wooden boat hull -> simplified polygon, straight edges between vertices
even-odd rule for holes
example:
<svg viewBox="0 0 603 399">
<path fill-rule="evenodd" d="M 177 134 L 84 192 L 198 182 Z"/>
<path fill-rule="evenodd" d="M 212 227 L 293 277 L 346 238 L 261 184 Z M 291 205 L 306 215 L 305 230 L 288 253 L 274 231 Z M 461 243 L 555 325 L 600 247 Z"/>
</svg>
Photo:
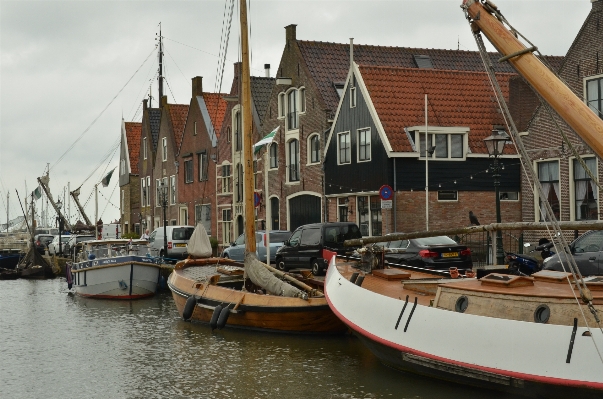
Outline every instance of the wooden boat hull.
<svg viewBox="0 0 603 399">
<path fill-rule="evenodd" d="M 129 256 L 122 258 L 113 258 L 106 260 L 84 262 L 74 265 L 77 269 L 71 270 L 73 277 L 73 287 L 77 295 L 93 298 L 104 299 L 138 299 L 152 296 L 156 293 L 160 274 L 160 267 L 150 259 L 136 256 Z"/>
<path fill-rule="evenodd" d="M 196 268 L 207 268 L 212 266 L 192 266 L 185 269 L 175 270 L 168 279 L 168 286 L 171 290 L 178 312 L 182 316 L 187 299 L 193 294 L 199 299 L 190 320 L 203 323 L 209 323 L 217 305 L 229 305 L 232 310 L 229 315 L 225 327 L 273 332 L 303 334 L 337 334 L 347 332 L 347 327 L 333 314 L 324 297 L 304 299 L 249 293 L 232 287 L 215 285 L 199 282 L 190 277 L 190 273 Z M 238 304 L 237 310 L 233 308 Z"/>
<path fill-rule="evenodd" d="M 332 309 L 384 364 L 394 368 L 459 383 L 503 391 L 516 395 L 553 398 L 572 397 L 591 398 L 603 396 L 603 364 L 593 344 L 603 348 L 603 332 L 591 328 L 592 337 L 587 335 L 585 327 L 578 327 L 570 354 L 570 344 L 573 327 L 504 319 L 457 312 L 431 307 L 419 293 L 406 299 L 382 295 L 352 283 L 341 274 L 335 264 L 331 262 L 325 282 L 325 294 Z"/>
</svg>

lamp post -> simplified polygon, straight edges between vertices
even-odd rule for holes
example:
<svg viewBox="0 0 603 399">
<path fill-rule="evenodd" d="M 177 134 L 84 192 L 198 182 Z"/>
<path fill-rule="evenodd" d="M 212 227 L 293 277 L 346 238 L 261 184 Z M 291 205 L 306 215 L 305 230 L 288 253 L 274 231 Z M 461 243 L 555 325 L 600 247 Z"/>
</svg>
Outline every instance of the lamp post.
<svg viewBox="0 0 603 399">
<path fill-rule="evenodd" d="M 164 248 L 163 252 L 165 257 L 167 257 L 168 251 L 167 253 L 168 248 L 167 239 L 167 219 L 166 214 L 167 204 L 168 186 L 162 181 L 160 188 L 161 194 L 161 205 L 163 209 L 163 219 L 164 241 Z"/>
<path fill-rule="evenodd" d="M 503 152 L 505 144 L 510 138 L 504 131 L 493 130 L 492 135 L 484 139 L 489 156 L 494 157 L 494 160 L 491 169 L 493 173 L 495 191 L 496 207 L 496 222 L 501 224 L 499 185 L 500 187 L 500 170 L 501 170 L 498 158 Z M 497 265 L 502 265 L 504 262 L 504 254 L 502 240 L 502 234 L 501 230 L 497 230 L 496 235 L 496 257 Z"/>
<path fill-rule="evenodd" d="M 61 256 L 63 255 L 61 237 L 62 239 L 62 233 L 63 225 L 62 221 L 61 212 L 62 203 L 59 198 L 59 200 L 57 200 L 56 204 L 58 211 L 58 219 L 59 239 L 59 255 Z M 56 252 L 56 247 L 55 249 L 55 254 Z"/>
</svg>

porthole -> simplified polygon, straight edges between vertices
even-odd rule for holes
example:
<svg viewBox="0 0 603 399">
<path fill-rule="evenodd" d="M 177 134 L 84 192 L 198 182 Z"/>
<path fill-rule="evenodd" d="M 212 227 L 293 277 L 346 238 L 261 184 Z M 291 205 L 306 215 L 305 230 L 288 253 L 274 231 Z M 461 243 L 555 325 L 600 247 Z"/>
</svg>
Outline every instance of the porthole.
<svg viewBox="0 0 603 399">
<path fill-rule="evenodd" d="M 468 299 L 466 296 L 462 296 L 458 298 L 455 305 L 455 309 L 457 312 L 464 313 L 466 310 L 468 306 Z"/>
<path fill-rule="evenodd" d="M 534 321 L 537 323 L 547 323 L 549 319 L 550 315 L 550 308 L 546 305 L 542 305 L 538 306 L 534 313 Z"/>
</svg>

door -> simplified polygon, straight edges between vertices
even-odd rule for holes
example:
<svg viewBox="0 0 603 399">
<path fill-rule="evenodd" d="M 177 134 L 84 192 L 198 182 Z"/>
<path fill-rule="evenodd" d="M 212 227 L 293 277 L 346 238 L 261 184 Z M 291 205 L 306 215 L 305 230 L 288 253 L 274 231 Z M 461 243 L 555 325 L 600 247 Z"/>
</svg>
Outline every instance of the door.
<svg viewBox="0 0 603 399">
<path fill-rule="evenodd" d="M 321 240 L 321 230 L 319 226 L 315 228 L 304 228 L 302 232 L 300 245 L 299 248 L 299 267 L 311 267 L 311 259 L 322 258 L 322 253 L 320 244 Z"/>
<path fill-rule="evenodd" d="M 289 200 L 289 230 L 293 231 L 300 226 L 313 223 L 321 223 L 321 198 L 313 195 L 300 195 Z"/>
</svg>

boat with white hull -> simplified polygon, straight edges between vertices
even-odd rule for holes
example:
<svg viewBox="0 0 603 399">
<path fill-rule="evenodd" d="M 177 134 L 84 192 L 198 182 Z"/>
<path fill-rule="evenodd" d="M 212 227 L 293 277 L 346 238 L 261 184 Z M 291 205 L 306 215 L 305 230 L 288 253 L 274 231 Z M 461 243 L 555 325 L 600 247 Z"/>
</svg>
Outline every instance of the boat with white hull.
<svg viewBox="0 0 603 399">
<path fill-rule="evenodd" d="M 359 271 L 346 264 L 331 262 L 325 282 L 325 294 L 332 310 L 365 344 L 384 364 L 393 368 L 465 384 L 504 391 L 518 395 L 553 398 L 560 397 L 600 398 L 603 394 L 603 361 L 599 355 L 603 345 L 602 329 L 590 329 L 582 325 L 574 326 L 522 320 L 513 320 L 492 315 L 472 314 L 481 312 L 479 298 L 486 291 L 500 291 L 493 295 L 501 297 L 501 305 L 506 300 L 504 290 L 515 296 L 516 308 L 531 307 L 531 301 L 549 304 L 551 319 L 559 311 L 566 311 L 565 305 L 556 291 L 563 291 L 567 285 L 535 277 L 531 287 L 507 287 L 482 289 L 483 281 L 475 279 L 445 280 L 431 279 L 432 290 L 418 287 L 429 280 L 414 279 L 412 275 L 402 285 L 399 280 L 388 281 L 372 274 L 365 274 L 361 287 L 351 281 L 353 272 Z M 467 299 L 466 312 L 455 311 L 456 301 L 449 301 L 453 297 Z M 526 295 L 530 289 L 549 293 L 554 292 L 553 298 L 548 297 L 534 298 Z M 593 291 L 596 303 L 603 303 L 603 291 Z M 498 304 L 492 303 L 492 313 L 499 313 Z M 572 306 L 578 309 L 574 299 Z"/>
<path fill-rule="evenodd" d="M 75 256 L 79 261 L 72 263 L 70 269 L 73 288 L 78 295 L 95 298 L 116 299 L 137 299 L 152 296 L 156 292 L 160 276 L 160 266 L 155 258 L 146 255 L 148 251 L 146 241 L 131 241 L 123 239 L 105 241 L 101 240 L 82 242 L 82 251 Z"/>
</svg>

